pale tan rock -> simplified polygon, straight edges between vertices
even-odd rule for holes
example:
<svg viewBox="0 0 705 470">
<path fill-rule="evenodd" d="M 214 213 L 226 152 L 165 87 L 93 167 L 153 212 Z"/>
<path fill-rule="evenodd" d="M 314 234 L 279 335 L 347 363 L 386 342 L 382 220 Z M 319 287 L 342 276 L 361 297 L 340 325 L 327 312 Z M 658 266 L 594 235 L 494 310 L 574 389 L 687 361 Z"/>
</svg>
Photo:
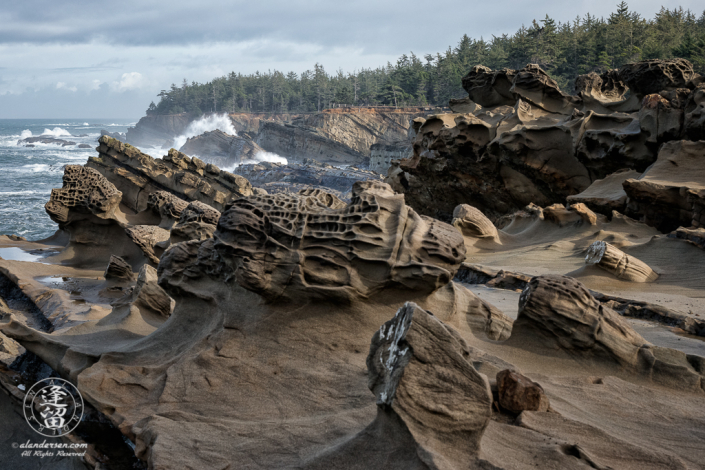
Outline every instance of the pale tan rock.
<svg viewBox="0 0 705 470">
<path fill-rule="evenodd" d="M 498 240 L 498 233 L 497 229 L 494 225 L 481 211 L 470 205 L 464 204 L 456 207 L 454 211 L 452 225 L 459 229 L 464 236 L 475 238 L 490 238 Z"/>
<path fill-rule="evenodd" d="M 237 200 L 222 214 L 214 238 L 214 247 L 233 269 L 235 275 L 242 286 L 272 300 L 307 301 L 318 296 L 333 297 L 348 300 L 368 297 L 388 286 L 396 285 L 430 292 L 450 281 L 465 257 L 465 246 L 461 234 L 450 225 L 417 214 L 404 203 L 404 197 L 393 192 L 389 186 L 380 182 L 369 181 L 354 183 L 350 205 L 340 207 L 340 201 L 320 191 L 309 194 L 254 196 Z"/>
<path fill-rule="evenodd" d="M 175 306 L 175 300 L 168 295 L 158 284 L 158 278 L 156 269 L 150 266 L 145 264 L 140 270 L 133 293 L 133 301 L 136 306 L 141 309 L 146 309 L 154 313 L 163 317 L 169 317 L 174 310 Z"/>
<path fill-rule="evenodd" d="M 658 274 L 653 271 L 649 266 L 636 258 L 627 254 L 610 244 L 603 241 L 595 241 L 588 249 L 585 260 L 586 264 L 594 264 L 611 273 L 617 278 L 633 282 L 652 282 L 658 278 Z"/>
<path fill-rule="evenodd" d="M 144 254 L 150 261 L 156 265 L 159 263 L 159 258 L 164 249 L 157 245 L 170 239 L 170 232 L 154 225 L 138 225 L 131 226 L 125 228 L 125 233 Z"/>
<path fill-rule="evenodd" d="M 400 427 L 410 433 L 418 449 L 416 453 L 422 462 L 434 469 L 467 467 L 478 456 L 481 437 L 490 420 L 492 398 L 487 377 L 477 372 L 468 359 L 470 349 L 458 333 L 413 303 L 406 303 L 396 314 L 394 318 L 383 325 L 373 338 L 367 359 L 368 385 L 375 395 L 379 411 L 378 419 L 393 419 L 382 415 L 389 414 L 397 418 Z"/>
</svg>

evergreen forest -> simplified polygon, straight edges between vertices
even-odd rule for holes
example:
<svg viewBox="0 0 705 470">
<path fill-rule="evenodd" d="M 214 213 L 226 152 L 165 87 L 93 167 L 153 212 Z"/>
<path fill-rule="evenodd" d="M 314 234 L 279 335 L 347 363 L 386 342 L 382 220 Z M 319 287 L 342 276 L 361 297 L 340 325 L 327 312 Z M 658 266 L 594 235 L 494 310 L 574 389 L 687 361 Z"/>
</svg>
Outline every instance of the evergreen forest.
<svg viewBox="0 0 705 470">
<path fill-rule="evenodd" d="M 705 11 L 698 17 L 689 10 L 661 8 L 653 19 L 646 19 L 622 2 L 608 18 L 598 18 L 589 14 L 565 23 L 557 22 L 549 16 L 522 27 L 512 35 L 474 39 L 465 34 L 454 49 L 449 47 L 446 51 L 419 57 L 412 53 L 403 55 L 393 64 L 350 72 L 338 71 L 330 74 L 320 63 L 300 74 L 275 70 L 247 75 L 234 72 L 206 83 L 188 83 L 185 79 L 181 85 L 172 84 L 170 90 L 162 90 L 157 104 L 151 102 L 147 115 L 188 113 L 199 115 L 205 112 L 315 112 L 336 106 L 446 106 L 449 99 L 467 96 L 461 85 L 461 78 L 474 66 L 480 64 L 495 69 L 504 68 L 519 69 L 530 63 L 539 64 L 567 92 L 572 92 L 575 77 L 593 71 L 599 73 L 632 62 L 649 59 L 685 58 L 692 62 L 698 72 L 705 73 Z"/>
</svg>

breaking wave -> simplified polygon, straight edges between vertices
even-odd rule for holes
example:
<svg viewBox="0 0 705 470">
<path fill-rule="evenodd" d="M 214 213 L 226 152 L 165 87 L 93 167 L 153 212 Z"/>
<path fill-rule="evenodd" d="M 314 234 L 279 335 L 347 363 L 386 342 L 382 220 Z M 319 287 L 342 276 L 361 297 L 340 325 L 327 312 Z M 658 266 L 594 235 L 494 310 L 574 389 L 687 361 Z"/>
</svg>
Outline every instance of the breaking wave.
<svg viewBox="0 0 705 470">
<path fill-rule="evenodd" d="M 48 129 L 46 127 L 41 135 L 44 136 L 61 137 L 59 136 L 72 136 L 72 134 L 66 130 L 62 128 L 58 127 L 53 128 L 55 129 Z M 26 131 L 23 131 L 23 135 L 24 133 Z M 31 137 L 31 133 L 30 131 L 30 135 Z"/>
<path fill-rule="evenodd" d="M 174 149 L 180 149 L 189 138 L 200 135 L 206 132 L 218 129 L 227 134 L 234 135 L 238 135 L 230 119 L 227 114 L 211 114 L 213 115 L 204 116 L 197 120 L 190 123 L 182 135 L 179 136 L 174 139 Z"/>
</svg>

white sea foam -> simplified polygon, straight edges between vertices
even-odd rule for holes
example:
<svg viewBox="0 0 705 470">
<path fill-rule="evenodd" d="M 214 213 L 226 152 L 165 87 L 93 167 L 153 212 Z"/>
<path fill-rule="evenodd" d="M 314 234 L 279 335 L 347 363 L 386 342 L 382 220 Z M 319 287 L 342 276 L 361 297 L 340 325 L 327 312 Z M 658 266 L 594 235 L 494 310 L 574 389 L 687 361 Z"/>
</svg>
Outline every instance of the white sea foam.
<svg viewBox="0 0 705 470">
<path fill-rule="evenodd" d="M 50 165 L 46 164 L 31 164 L 27 165 L 23 165 L 22 169 L 23 168 L 28 170 L 26 171 L 36 172 L 34 173 L 41 172 L 45 172 L 49 170 L 50 169 Z"/>
<path fill-rule="evenodd" d="M 254 159 L 244 160 L 239 163 L 229 167 L 223 169 L 227 171 L 232 172 L 241 165 L 250 164 L 255 164 L 263 162 L 280 163 L 286 165 L 288 162 L 287 158 L 281 156 L 275 153 L 263 151 L 259 151 L 255 156 Z"/>
<path fill-rule="evenodd" d="M 44 136 L 60 137 L 61 136 L 71 136 L 71 133 L 64 129 L 59 127 L 55 127 L 54 129 L 47 129 L 46 127 L 41 135 Z"/>
<path fill-rule="evenodd" d="M 0 192 L 0 197 L 4 196 L 37 195 L 47 195 L 51 194 L 51 190 L 41 191 L 26 190 L 24 191 L 10 191 Z"/>
<path fill-rule="evenodd" d="M 32 137 L 32 133 L 31 130 L 23 130 L 20 135 L 20 139 L 24 139 L 27 138 Z"/>
<path fill-rule="evenodd" d="M 255 155 L 254 160 L 245 162 L 248 163 L 256 163 L 263 162 L 280 163 L 286 165 L 288 162 L 287 158 L 281 156 L 275 153 L 264 151 L 260 151 Z"/>
<path fill-rule="evenodd" d="M 212 114 L 210 115 L 201 117 L 201 118 L 189 124 L 183 134 L 175 138 L 174 143 L 174 148 L 179 149 L 184 145 L 188 138 L 200 135 L 206 132 L 218 129 L 227 134 L 234 135 L 238 135 L 230 119 L 227 114 Z"/>
</svg>

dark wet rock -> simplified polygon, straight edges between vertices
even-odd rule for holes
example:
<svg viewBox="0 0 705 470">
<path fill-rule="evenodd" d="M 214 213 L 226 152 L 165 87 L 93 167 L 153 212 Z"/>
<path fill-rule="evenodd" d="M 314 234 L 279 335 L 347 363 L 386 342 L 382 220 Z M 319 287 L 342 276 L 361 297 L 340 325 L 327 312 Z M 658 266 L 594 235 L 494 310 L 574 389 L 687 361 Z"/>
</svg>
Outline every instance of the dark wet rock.
<svg viewBox="0 0 705 470">
<path fill-rule="evenodd" d="M 231 135 L 216 129 L 188 139 L 184 145 L 178 150 L 181 152 L 191 156 L 197 156 L 215 165 L 227 167 L 237 165 L 244 162 L 251 162 L 257 160 L 257 154 L 265 151 L 250 139 Z"/>
<path fill-rule="evenodd" d="M 37 143 L 55 145 L 59 145 L 63 147 L 72 146 L 76 145 L 76 142 L 70 141 L 65 140 L 52 137 L 40 136 L 36 136 L 34 137 L 29 137 L 24 139 L 18 140 L 18 145 L 35 144 Z"/>
</svg>

